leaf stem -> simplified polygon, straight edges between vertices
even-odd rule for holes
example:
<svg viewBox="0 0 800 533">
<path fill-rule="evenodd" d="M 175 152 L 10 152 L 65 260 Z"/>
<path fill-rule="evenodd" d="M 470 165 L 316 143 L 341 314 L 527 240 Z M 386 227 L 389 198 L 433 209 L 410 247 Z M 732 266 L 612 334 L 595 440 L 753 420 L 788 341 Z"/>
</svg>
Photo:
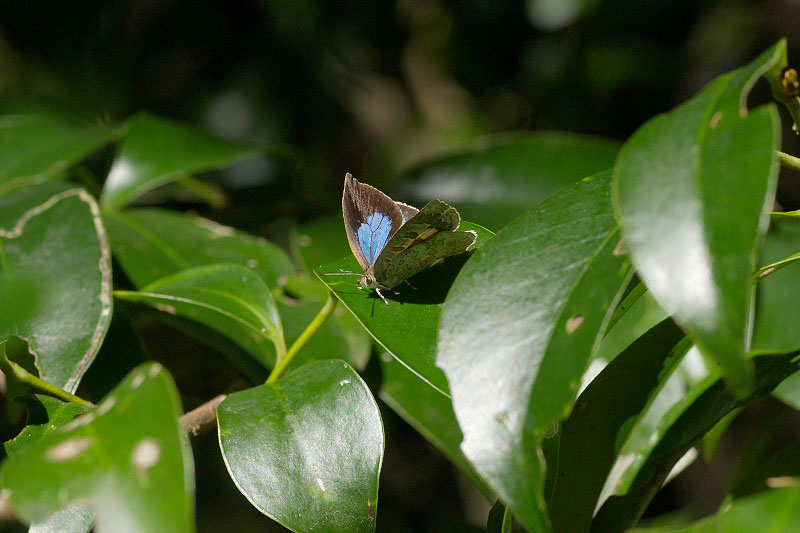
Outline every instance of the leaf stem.
<svg viewBox="0 0 800 533">
<path fill-rule="evenodd" d="M 800 210 L 794 210 L 796 211 L 780 212 L 771 212 L 771 220 L 793 220 L 800 221 Z"/>
<path fill-rule="evenodd" d="M 0 345 L 0 369 L 6 374 L 7 378 L 14 379 L 19 382 L 26 384 L 35 390 L 62 400 L 66 402 L 70 402 L 89 407 L 94 407 L 94 404 L 70 393 L 30 373 L 21 366 L 7 358 L 4 340 Z"/>
<path fill-rule="evenodd" d="M 798 261 L 800 261 L 800 253 L 796 253 L 772 264 L 759 268 L 754 275 L 754 280 L 756 281 L 769 275 L 782 268 Z"/>
<path fill-rule="evenodd" d="M 337 300 L 331 291 L 328 291 L 327 299 L 323 307 L 301 335 L 297 339 L 289 349 L 285 357 L 279 360 L 275 367 L 267 379 L 266 383 L 272 383 L 278 379 L 282 375 L 292 362 L 295 357 L 319 329 L 331 316 L 337 304 Z"/>
<path fill-rule="evenodd" d="M 776 153 L 779 159 L 780 164 L 786 168 L 800 171 L 800 158 L 791 155 L 777 150 L 776 149 Z"/>
<path fill-rule="evenodd" d="M 204 182 L 189 174 L 183 174 L 175 180 L 179 185 L 190 191 L 213 208 L 216 209 L 222 209 L 228 202 L 228 198 L 224 191 L 218 187 Z"/>
</svg>

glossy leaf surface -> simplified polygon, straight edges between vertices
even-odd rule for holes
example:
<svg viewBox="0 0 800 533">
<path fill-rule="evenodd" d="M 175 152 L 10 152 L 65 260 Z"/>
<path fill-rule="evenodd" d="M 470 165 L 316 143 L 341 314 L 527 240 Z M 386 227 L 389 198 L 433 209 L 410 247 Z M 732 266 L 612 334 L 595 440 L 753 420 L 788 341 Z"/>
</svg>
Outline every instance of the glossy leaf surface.
<svg viewBox="0 0 800 533">
<path fill-rule="evenodd" d="M 9 502 L 18 516 L 26 520 L 39 520 L 73 502 L 87 503 L 98 515 L 98 529 L 107 531 L 174 532 L 193 532 L 193 473 L 191 455 L 178 421 L 182 411 L 177 391 L 172 380 L 159 364 L 148 364 L 137 368 L 95 409 L 62 426 L 4 461 L 1 471 L 4 490 L 8 490 Z"/>
<path fill-rule="evenodd" d="M 325 273 L 338 273 L 342 270 L 362 273 L 358 263 L 352 255 L 319 268 L 317 272 L 321 279 L 336 295 L 345 307 L 353 314 L 380 345 L 413 372 L 441 392 L 448 393 L 447 381 L 435 362 L 437 330 L 447 292 L 461 267 L 468 258 L 470 252 L 445 259 L 408 280 L 416 288 L 403 284 L 395 288 L 400 294 L 384 291 L 390 305 L 386 306 L 373 291 L 359 290 L 356 284 L 357 276 L 326 276 Z M 475 230 L 479 237 L 470 251 L 480 247 L 494 235 L 484 228 L 463 221 L 459 230 Z"/>
<path fill-rule="evenodd" d="M 689 333 L 700 349 L 718 361 L 732 385 L 742 394 L 746 394 L 751 381 L 750 364 L 746 356 L 754 291 L 751 281 L 756 255 L 766 233 L 769 212 L 772 208 L 778 169 L 775 151 L 780 145 L 779 117 L 773 104 L 747 111 L 746 100 L 752 85 L 770 68 L 785 65 L 785 43 L 781 42 L 747 66 L 717 78 L 687 103 L 646 123 L 625 143 L 614 170 L 614 201 L 637 272 L 662 307 Z"/>
<path fill-rule="evenodd" d="M 279 345 L 281 350 L 285 349 L 282 326 L 275 302 L 267 286 L 255 272 L 243 266 L 234 264 L 223 264 L 192 268 L 158 280 L 145 287 L 140 291 L 116 291 L 115 296 L 124 300 L 144 303 L 168 313 L 183 316 L 202 323 L 227 336 L 246 350 L 264 366 L 271 367 L 274 363 L 275 349 L 271 344 Z"/>
<path fill-rule="evenodd" d="M 79 161 L 113 140 L 118 134 L 118 129 L 93 124 L 76 117 L 43 113 L 30 113 L 26 114 L 11 114 L 0 116 L 0 197 L 5 192 L 18 186 L 38 183 Z"/>
<path fill-rule="evenodd" d="M 252 147 L 231 144 L 188 126 L 142 113 L 129 120 L 127 132 L 119 147 L 105 184 L 100 200 L 103 206 L 112 209 L 118 209 L 130 203 L 149 190 L 186 175 L 222 168 L 238 160 L 256 153 Z"/>
<path fill-rule="evenodd" d="M 565 416 L 577 394 L 580 381 L 605 325 L 611 306 L 629 278 L 629 261 L 617 251 L 620 239 L 609 200 L 609 177 L 608 173 L 584 180 L 550 197 L 506 227 L 472 257 L 453 285 L 441 321 L 437 362 L 448 377 L 454 409 L 464 435 L 462 451 L 504 503 L 509 504 L 523 525 L 533 530 L 547 529 L 543 491 L 544 476 L 538 449 L 548 429 Z"/>
<path fill-rule="evenodd" d="M 85 190 L 58 183 L 46 183 L 38 186 L 25 188 L 0 198 L 0 299 L 3 303 L 0 313 L 0 339 L 14 334 L 28 341 L 40 377 L 71 392 L 75 391 L 81 378 L 98 351 L 109 324 L 112 308 L 110 251 L 97 204 Z"/>
<path fill-rule="evenodd" d="M 405 173 L 397 192 L 397 199 L 407 201 L 419 207 L 432 198 L 439 198 L 457 207 L 464 218 L 496 231 L 534 205 L 562 188 L 572 184 L 583 178 L 611 168 L 619 148 L 617 143 L 605 139 L 559 132 L 535 132 L 519 134 L 501 134 L 480 139 L 469 149 L 425 163 Z"/>
<path fill-rule="evenodd" d="M 149 209 L 131 209 L 120 212 L 106 212 L 104 216 L 114 256 L 120 263 L 131 281 L 140 289 L 160 278 L 192 267 L 224 263 L 237 263 L 251 268 L 271 287 L 277 287 L 279 278 L 293 274 L 294 268 L 290 259 L 280 247 L 261 238 L 251 236 L 232 228 L 201 217 L 166 210 Z"/>
<path fill-rule="evenodd" d="M 219 440 L 226 466 L 238 488 L 257 509 L 293 531 L 338 532 L 374 532 L 376 520 L 378 480 L 383 454 L 383 429 L 378 409 L 365 383 L 348 365 L 341 361 L 322 361 L 308 364 L 274 382 L 231 394 L 218 408 Z"/>
</svg>

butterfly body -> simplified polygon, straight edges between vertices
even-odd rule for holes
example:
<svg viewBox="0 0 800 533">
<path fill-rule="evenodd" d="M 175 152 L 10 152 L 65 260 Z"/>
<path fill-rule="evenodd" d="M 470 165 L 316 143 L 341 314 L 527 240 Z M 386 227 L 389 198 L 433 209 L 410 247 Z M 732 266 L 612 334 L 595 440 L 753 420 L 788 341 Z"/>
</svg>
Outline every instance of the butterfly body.
<svg viewBox="0 0 800 533">
<path fill-rule="evenodd" d="M 347 237 L 352 251 L 364 271 L 358 282 L 359 288 L 375 290 L 383 299 L 380 289 L 392 289 L 408 278 L 421 271 L 440 259 L 463 252 L 474 243 L 477 236 L 474 231 L 457 231 L 460 224 L 460 216 L 456 210 L 441 200 L 433 200 L 419 210 L 411 206 L 394 201 L 376 188 L 359 182 L 348 173 L 345 178 L 342 206 Z"/>
</svg>

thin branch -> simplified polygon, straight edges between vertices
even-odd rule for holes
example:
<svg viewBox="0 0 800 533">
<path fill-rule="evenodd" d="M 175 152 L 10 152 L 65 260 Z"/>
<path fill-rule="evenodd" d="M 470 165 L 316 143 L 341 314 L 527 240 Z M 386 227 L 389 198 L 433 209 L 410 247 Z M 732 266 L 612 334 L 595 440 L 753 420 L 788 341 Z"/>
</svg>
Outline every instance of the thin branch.
<svg viewBox="0 0 800 533">
<path fill-rule="evenodd" d="M 325 322 L 330 318 L 336 306 L 337 301 L 332 292 L 328 291 L 327 299 L 323 307 L 314 319 L 294 343 L 283 358 L 279 360 L 275 367 L 267 379 L 266 383 L 273 383 L 283 374 L 293 361 L 296 356 Z"/>
<path fill-rule="evenodd" d="M 186 434 L 192 437 L 197 437 L 211 432 L 216 426 L 217 419 L 216 412 L 217 406 L 229 396 L 226 394 L 221 394 L 183 415 L 180 419 L 181 424 Z"/>
</svg>

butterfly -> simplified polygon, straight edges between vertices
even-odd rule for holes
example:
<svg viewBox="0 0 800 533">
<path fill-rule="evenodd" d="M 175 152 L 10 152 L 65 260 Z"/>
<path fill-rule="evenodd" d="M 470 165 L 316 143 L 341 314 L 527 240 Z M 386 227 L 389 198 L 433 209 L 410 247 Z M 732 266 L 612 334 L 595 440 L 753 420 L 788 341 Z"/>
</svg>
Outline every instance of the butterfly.
<svg viewBox="0 0 800 533">
<path fill-rule="evenodd" d="M 357 283 L 359 289 L 373 289 L 388 307 L 389 304 L 380 290 L 390 290 L 440 259 L 464 252 L 475 242 L 477 235 L 475 231 L 457 231 L 461 221 L 458 211 L 440 199 L 432 200 L 421 209 L 393 200 L 378 189 L 358 181 L 348 172 L 345 177 L 342 204 L 343 215 L 346 233 L 352 251 L 364 271 Z"/>
</svg>

